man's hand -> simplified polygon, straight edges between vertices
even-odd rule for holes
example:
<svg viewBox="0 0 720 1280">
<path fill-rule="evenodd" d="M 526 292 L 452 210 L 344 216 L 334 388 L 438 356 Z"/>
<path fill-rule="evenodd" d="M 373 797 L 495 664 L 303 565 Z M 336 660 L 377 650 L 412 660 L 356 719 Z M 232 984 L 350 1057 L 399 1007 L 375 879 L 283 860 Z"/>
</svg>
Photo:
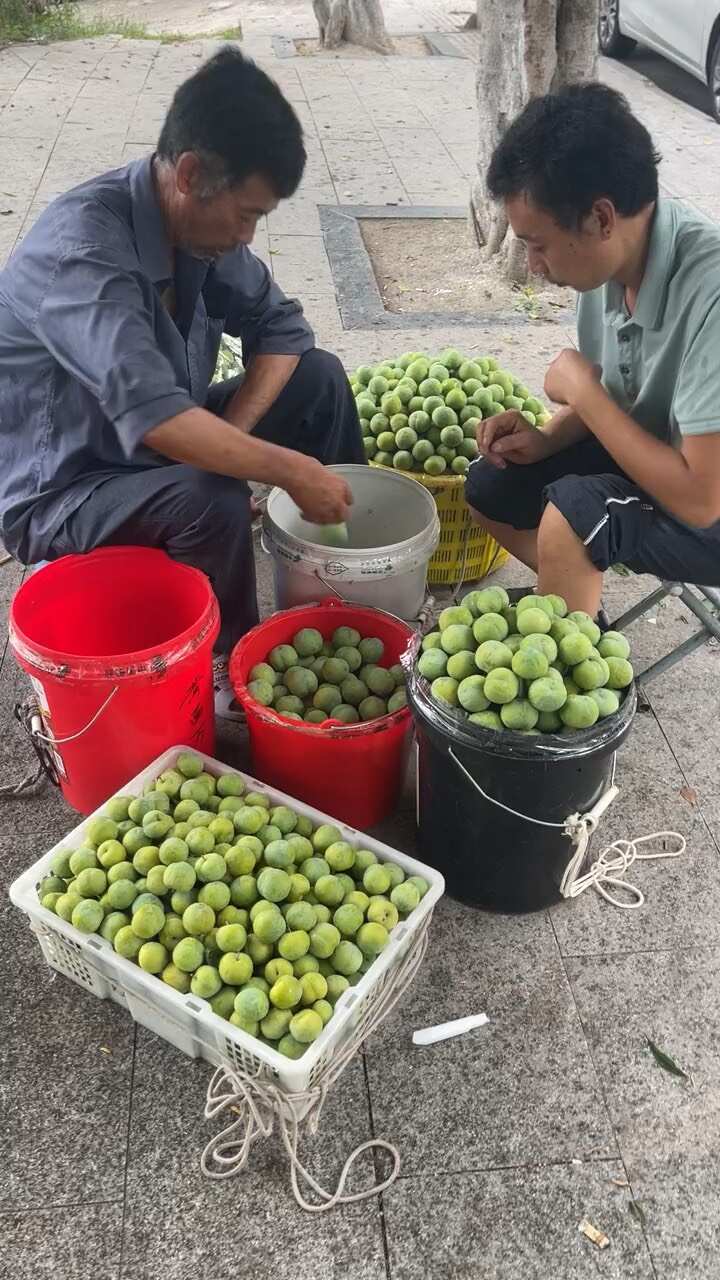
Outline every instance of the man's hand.
<svg viewBox="0 0 720 1280">
<path fill-rule="evenodd" d="M 352 493 L 346 481 L 314 459 L 296 454 L 298 460 L 293 469 L 293 475 L 285 487 L 307 521 L 320 525 L 345 523 L 349 514 L 349 507 L 353 501 Z"/>
<path fill-rule="evenodd" d="M 578 399 L 582 397 L 583 391 L 599 380 L 601 373 L 600 366 L 593 364 L 576 350 L 571 348 L 561 351 L 548 368 L 544 384 L 545 392 L 549 399 L 556 403 L 576 407 Z"/>
<path fill-rule="evenodd" d="M 479 450 L 491 464 L 503 470 L 509 462 L 525 465 L 535 463 L 545 458 L 554 450 L 548 438 L 539 430 L 531 425 L 519 411 L 509 410 L 482 421 L 476 432 L 476 437 Z"/>
</svg>

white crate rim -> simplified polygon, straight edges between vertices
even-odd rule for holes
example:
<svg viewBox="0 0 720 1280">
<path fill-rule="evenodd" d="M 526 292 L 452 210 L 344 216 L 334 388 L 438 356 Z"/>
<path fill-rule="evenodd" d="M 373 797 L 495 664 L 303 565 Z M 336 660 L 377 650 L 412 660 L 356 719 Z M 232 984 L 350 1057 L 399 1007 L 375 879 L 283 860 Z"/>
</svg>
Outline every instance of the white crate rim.
<svg viewBox="0 0 720 1280">
<path fill-rule="evenodd" d="M 141 794 L 146 783 L 174 765 L 181 753 L 189 752 L 201 759 L 207 772 L 233 774 L 241 778 L 249 791 L 257 791 L 268 796 L 274 805 L 286 805 L 312 820 L 314 825 L 333 824 L 348 842 L 374 852 L 380 861 L 395 861 L 409 875 L 421 875 L 430 886 L 416 909 L 392 931 L 390 943 L 354 987 L 349 987 L 336 1003 L 333 1017 L 300 1059 L 289 1059 L 215 1014 L 208 1001 L 191 994 L 183 995 L 115 952 L 111 944 L 96 934 L 83 934 L 72 925 L 42 906 L 37 896 L 37 884 L 48 873 L 53 855 L 61 849 L 78 847 L 89 822 L 104 812 L 105 805 L 100 806 L 9 885 L 10 901 L 32 920 L 35 934 L 59 934 L 72 947 L 79 950 L 86 964 L 97 971 L 104 982 L 115 982 L 137 999 L 188 1014 L 215 1037 L 223 1035 L 242 1053 L 258 1061 L 279 1080 L 289 1094 L 306 1092 L 315 1067 L 340 1044 L 356 1009 L 392 971 L 421 930 L 428 924 L 435 906 L 444 891 L 444 878 L 437 870 L 349 826 L 340 819 L 316 809 L 192 747 L 180 744 L 166 750 L 115 794 Z M 236 1064 L 220 1050 L 221 1059 L 231 1067 Z M 200 1045 L 207 1043 L 200 1037 L 192 1036 Z"/>
</svg>

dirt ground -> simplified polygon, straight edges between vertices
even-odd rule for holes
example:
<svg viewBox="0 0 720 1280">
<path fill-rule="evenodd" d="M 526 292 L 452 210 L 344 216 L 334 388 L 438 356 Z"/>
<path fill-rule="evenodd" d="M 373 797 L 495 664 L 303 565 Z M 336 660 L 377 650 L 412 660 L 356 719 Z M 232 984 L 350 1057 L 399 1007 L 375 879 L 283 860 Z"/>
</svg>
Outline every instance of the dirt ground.
<svg viewBox="0 0 720 1280">
<path fill-rule="evenodd" d="M 368 219 L 359 221 L 361 232 L 385 306 L 391 312 L 410 314 L 428 312 L 467 313 L 479 316 L 515 312 L 541 322 L 555 323 L 560 319 L 567 322 L 567 312 L 575 307 L 574 291 L 549 285 L 539 278 L 534 278 L 524 290 L 505 281 L 492 264 L 481 260 L 469 223 L 458 219 L 418 219 Z"/>
<path fill-rule="evenodd" d="M 328 59 L 336 58 L 349 59 L 377 59 L 377 52 L 344 42 L 338 49 L 330 50 L 323 49 L 317 39 L 298 39 L 294 41 L 297 52 L 303 56 L 318 56 Z M 415 58 L 431 56 L 431 52 L 422 35 L 393 35 L 394 52 L 395 56 Z"/>
</svg>

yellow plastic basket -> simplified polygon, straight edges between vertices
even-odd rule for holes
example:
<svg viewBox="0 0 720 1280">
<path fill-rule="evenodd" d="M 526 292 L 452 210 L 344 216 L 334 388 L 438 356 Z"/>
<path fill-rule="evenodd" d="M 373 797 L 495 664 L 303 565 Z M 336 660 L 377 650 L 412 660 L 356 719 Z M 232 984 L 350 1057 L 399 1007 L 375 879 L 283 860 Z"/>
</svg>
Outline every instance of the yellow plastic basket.
<svg viewBox="0 0 720 1280">
<path fill-rule="evenodd" d="M 422 484 L 435 498 L 441 529 L 439 545 L 428 566 L 428 582 L 433 585 L 456 585 L 464 581 L 478 581 L 503 565 L 508 560 L 508 553 L 487 533 L 476 526 L 471 520 L 464 498 L 464 477 L 459 475 L 430 476 L 424 473 L 402 472 Z M 371 466 L 383 466 L 372 461 Z"/>
</svg>

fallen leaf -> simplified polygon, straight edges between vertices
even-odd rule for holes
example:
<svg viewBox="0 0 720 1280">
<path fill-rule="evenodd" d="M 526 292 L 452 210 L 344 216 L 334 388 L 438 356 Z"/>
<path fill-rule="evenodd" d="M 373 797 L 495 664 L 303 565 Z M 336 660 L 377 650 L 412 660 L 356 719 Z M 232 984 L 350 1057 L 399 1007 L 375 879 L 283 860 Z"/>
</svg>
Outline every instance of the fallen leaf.
<svg viewBox="0 0 720 1280">
<path fill-rule="evenodd" d="M 109 1047 L 103 1045 L 99 1047 L 100 1051 L 101 1052 L 107 1055 L 111 1055 L 112 1051 Z"/>
<path fill-rule="evenodd" d="M 688 1080 L 689 1078 L 688 1073 L 677 1064 L 674 1059 L 657 1046 L 651 1039 L 646 1038 L 646 1042 L 648 1047 L 652 1053 L 658 1066 L 670 1074 L 683 1079 Z"/>
<path fill-rule="evenodd" d="M 578 1230 L 600 1249 L 606 1248 L 610 1242 L 606 1234 L 600 1230 L 587 1220 L 583 1219 L 579 1225 Z"/>
<path fill-rule="evenodd" d="M 630 1184 L 626 1179 L 620 1179 L 612 1178 L 611 1181 L 616 1187 L 623 1188 L 628 1188 Z"/>
<path fill-rule="evenodd" d="M 698 794 L 695 789 L 685 784 L 679 791 L 680 796 L 688 802 L 693 807 L 697 805 L 698 799 Z"/>
<path fill-rule="evenodd" d="M 636 1218 L 641 1227 L 644 1227 L 646 1223 L 646 1216 L 640 1204 L 633 1199 L 630 1199 L 628 1203 L 628 1209 L 632 1216 Z"/>
<path fill-rule="evenodd" d="M 0 212 L 0 216 L 7 216 L 11 215 L 14 211 L 11 209 L 1 209 Z"/>
<path fill-rule="evenodd" d="M 242 1109 L 235 1105 L 231 1105 L 229 1109 L 230 1111 L 239 1116 L 243 1115 Z"/>
</svg>

